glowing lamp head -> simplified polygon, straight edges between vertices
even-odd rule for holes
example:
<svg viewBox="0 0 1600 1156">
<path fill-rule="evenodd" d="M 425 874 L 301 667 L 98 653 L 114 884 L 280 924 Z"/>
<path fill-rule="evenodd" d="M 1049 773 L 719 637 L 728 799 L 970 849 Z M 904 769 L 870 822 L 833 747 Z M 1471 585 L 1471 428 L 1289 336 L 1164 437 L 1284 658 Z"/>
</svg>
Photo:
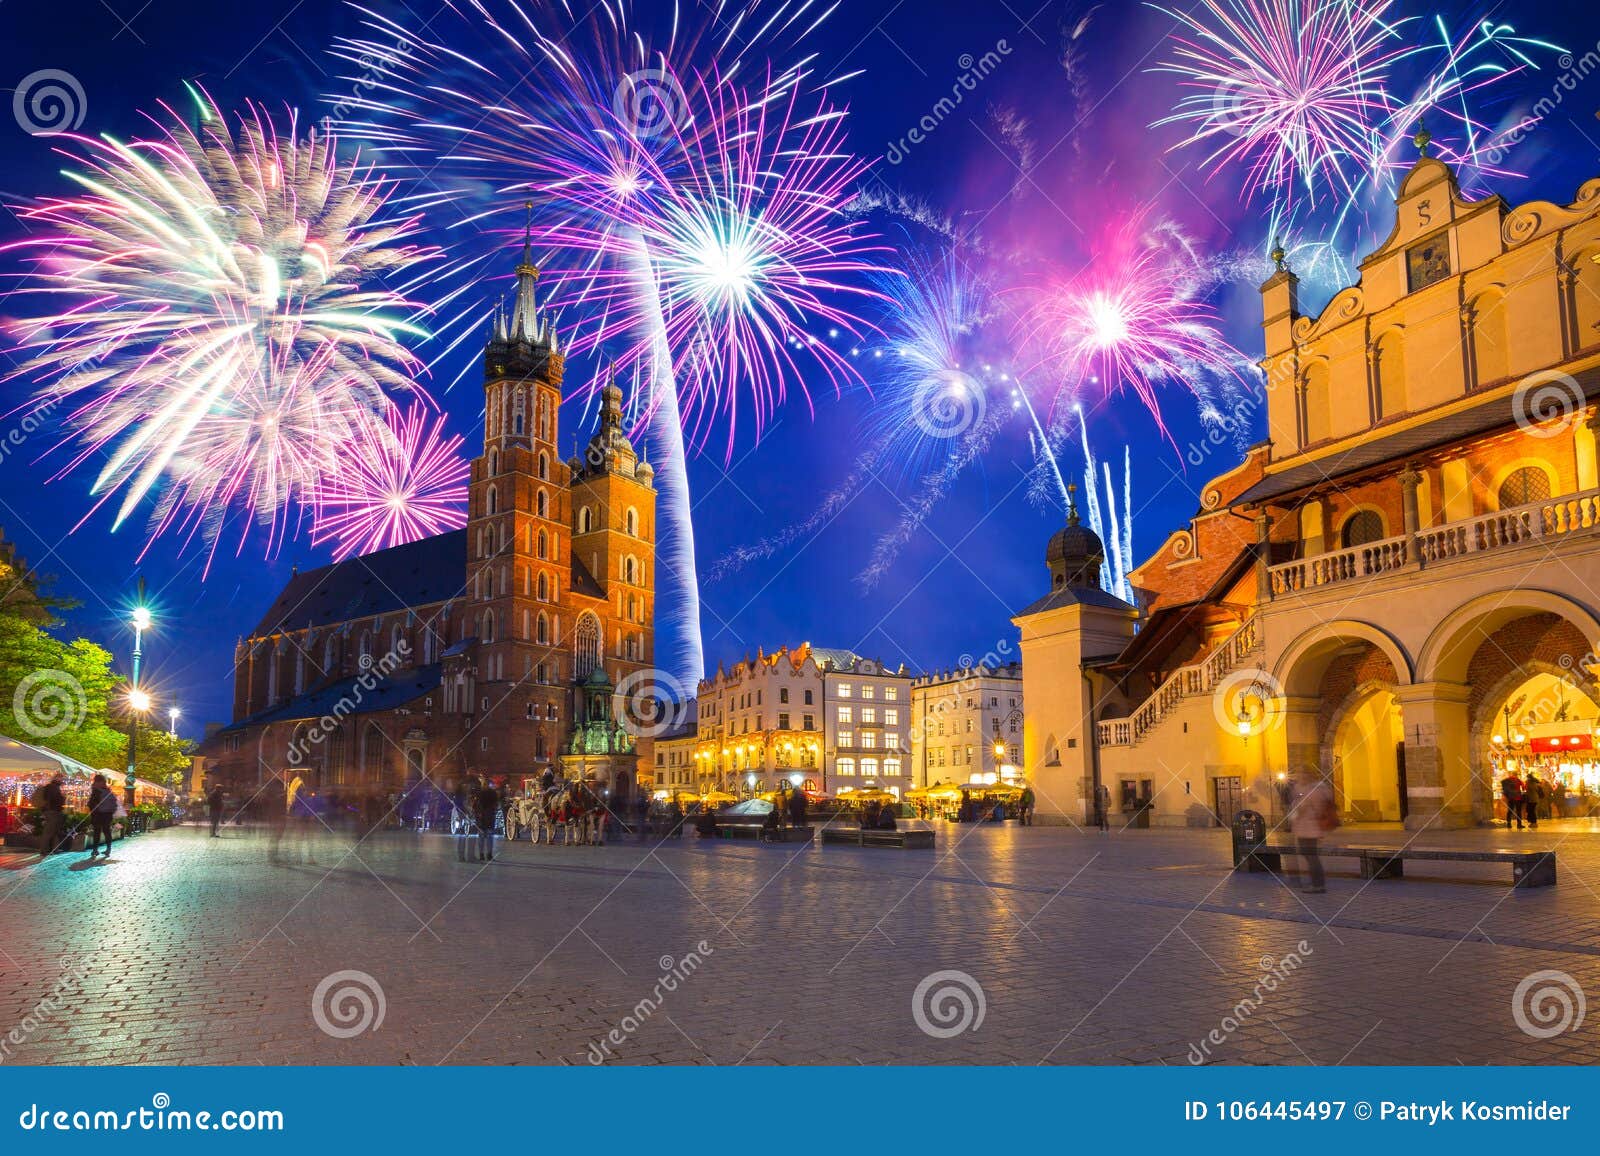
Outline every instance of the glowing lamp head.
<svg viewBox="0 0 1600 1156">
<path fill-rule="evenodd" d="M 151 696 L 141 689 L 135 688 L 129 691 L 128 700 L 131 709 L 142 713 L 148 711 L 152 704 Z"/>
<path fill-rule="evenodd" d="M 169 709 L 169 717 L 174 720 L 178 719 L 181 714 L 181 709 L 175 706 Z"/>
<path fill-rule="evenodd" d="M 132 624 L 136 630 L 143 631 L 151 625 L 151 618 L 150 611 L 145 606 L 139 606 L 132 611 Z"/>
</svg>

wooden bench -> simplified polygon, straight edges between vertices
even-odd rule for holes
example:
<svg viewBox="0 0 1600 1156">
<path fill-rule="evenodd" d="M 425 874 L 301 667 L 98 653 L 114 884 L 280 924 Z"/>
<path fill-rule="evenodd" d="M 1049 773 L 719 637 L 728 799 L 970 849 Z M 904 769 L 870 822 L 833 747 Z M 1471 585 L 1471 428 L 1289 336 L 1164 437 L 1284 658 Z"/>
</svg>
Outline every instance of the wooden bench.
<svg viewBox="0 0 1600 1156">
<path fill-rule="evenodd" d="M 915 828 L 899 828 L 891 830 L 863 829 L 858 827 L 829 825 L 822 829 L 822 842 L 828 843 L 870 846 L 895 847 L 905 849 L 931 849 L 934 845 L 934 834 L 931 830 Z"/>
<path fill-rule="evenodd" d="M 1406 859 L 1426 861 L 1508 863 L 1512 865 L 1512 885 L 1532 887 L 1556 885 L 1556 859 L 1554 851 L 1501 849 L 1485 850 L 1363 846 L 1350 848 L 1361 853 L 1361 874 L 1364 879 L 1403 878 L 1403 864 Z"/>
<path fill-rule="evenodd" d="M 1319 857 L 1345 857 L 1359 859 L 1361 878 L 1370 880 L 1403 878 L 1403 862 L 1407 859 L 1450 862 L 1510 863 L 1512 867 L 1512 885 L 1532 887 L 1555 885 L 1556 881 L 1556 860 L 1554 851 L 1501 849 L 1485 850 L 1400 847 L 1385 847 L 1369 845 L 1325 845 L 1318 848 Z M 1235 863 L 1235 870 L 1282 872 L 1282 856 L 1300 854 L 1293 844 L 1265 844 Z"/>
</svg>

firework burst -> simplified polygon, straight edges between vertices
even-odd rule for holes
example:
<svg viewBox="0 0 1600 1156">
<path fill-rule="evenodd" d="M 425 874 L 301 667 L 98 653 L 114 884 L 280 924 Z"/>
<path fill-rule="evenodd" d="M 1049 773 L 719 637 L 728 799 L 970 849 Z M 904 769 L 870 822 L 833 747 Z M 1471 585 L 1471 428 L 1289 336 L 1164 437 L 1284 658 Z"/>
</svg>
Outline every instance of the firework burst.
<svg viewBox="0 0 1600 1156">
<path fill-rule="evenodd" d="M 853 330 L 849 278 L 872 267 L 872 247 L 845 210 L 863 165 L 845 149 L 842 116 L 811 77 L 812 56 L 786 68 L 771 59 L 808 34 L 831 10 L 810 0 L 724 5 L 687 17 L 674 6 L 666 28 L 657 28 L 627 0 L 602 0 L 585 19 L 561 2 L 448 0 L 424 35 L 364 9 L 365 32 L 338 43 L 334 52 L 377 78 L 374 94 L 355 100 L 349 127 L 401 169 L 429 168 L 433 202 L 449 201 L 477 228 L 519 226 L 524 198 L 537 205 L 533 240 L 545 254 L 547 292 L 580 308 L 583 323 L 564 338 L 572 355 L 603 349 L 611 360 L 632 362 L 646 393 L 638 421 L 652 439 L 661 501 L 662 651 L 679 659 L 678 674 L 691 683 L 703 674 L 685 443 L 703 444 L 719 425 L 726 427 L 728 454 L 746 421 L 756 437 L 779 405 L 816 368 L 837 392 L 852 368 L 809 331 L 812 325 Z"/>
<path fill-rule="evenodd" d="M 1390 65 L 1405 52 L 1396 26 L 1387 19 L 1389 0 L 1206 0 L 1192 12 L 1161 8 L 1179 24 L 1171 59 L 1156 70 L 1176 73 L 1188 92 L 1159 124 L 1180 123 L 1191 131 L 1181 144 L 1209 147 L 1204 163 L 1213 170 L 1232 163 L 1245 166 L 1245 193 L 1300 188 L 1313 200 L 1324 185 L 1349 192 L 1352 168 L 1360 172 L 1371 152 L 1373 125 L 1387 120 L 1391 104 L 1385 86 Z"/>
<path fill-rule="evenodd" d="M 1079 273 L 1030 294 L 1032 302 L 1019 329 L 1036 359 L 1028 377 L 1056 381 L 1051 404 L 1078 403 L 1128 387 L 1138 396 L 1162 431 L 1160 386 L 1177 385 L 1189 390 L 1200 403 L 1202 418 L 1216 412 L 1213 391 L 1241 383 L 1247 360 L 1222 337 L 1215 313 L 1201 295 L 1206 275 L 1181 233 L 1137 211 L 1106 229 Z"/>
<path fill-rule="evenodd" d="M 314 544 L 335 543 L 335 560 L 403 544 L 465 526 L 469 466 L 462 452 L 463 438 L 445 435 L 443 415 L 433 414 L 423 402 L 414 402 L 403 412 L 392 406 L 383 425 L 373 428 L 362 452 L 347 454 L 341 468 L 322 479 L 313 495 L 316 514 L 312 533 Z"/>
<path fill-rule="evenodd" d="M 164 105 L 150 138 L 129 142 L 67 138 L 77 196 L 48 198 L 19 211 L 44 230 L 15 246 L 34 267 L 22 292 L 42 295 L 60 308 L 21 327 L 22 373 L 43 381 L 37 404 L 63 408 L 76 448 L 62 472 L 98 462 L 95 508 L 120 492 L 116 525 L 152 497 L 152 539 L 170 528 L 212 542 L 232 509 L 268 527 L 269 550 L 281 541 L 309 490 L 359 435 L 362 420 L 388 407 L 387 390 L 411 388 L 418 365 L 401 340 L 423 334 L 406 320 L 417 312 L 400 291 L 372 286 L 426 258 L 427 251 L 404 242 L 416 222 L 384 217 L 386 185 L 355 165 L 339 162 L 331 137 L 300 134 L 293 114 L 282 132 L 262 108 L 250 106 L 231 131 L 219 109 L 200 93 L 197 127 Z"/>
</svg>

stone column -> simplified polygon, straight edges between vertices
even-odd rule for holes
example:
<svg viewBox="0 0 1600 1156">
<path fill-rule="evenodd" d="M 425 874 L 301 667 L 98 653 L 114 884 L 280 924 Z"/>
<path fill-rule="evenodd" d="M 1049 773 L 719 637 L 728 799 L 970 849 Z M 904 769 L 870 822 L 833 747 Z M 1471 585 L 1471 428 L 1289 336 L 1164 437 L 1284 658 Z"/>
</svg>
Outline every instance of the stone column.
<svg viewBox="0 0 1600 1156">
<path fill-rule="evenodd" d="M 1258 602 L 1265 603 L 1271 600 L 1272 594 L 1269 570 L 1270 562 L 1270 521 L 1265 509 L 1256 515 L 1257 532 L 1256 555 L 1256 562 L 1258 589 Z"/>
<path fill-rule="evenodd" d="M 1274 700 L 1268 707 L 1269 725 L 1262 737 L 1260 764 L 1257 774 L 1247 787 L 1252 804 L 1276 824 L 1285 819 L 1279 788 L 1280 783 L 1293 779 L 1298 768 L 1305 765 L 1320 769 L 1321 739 L 1318 728 L 1321 699 L 1313 696 L 1284 696 Z"/>
<path fill-rule="evenodd" d="M 1422 481 L 1422 476 L 1412 463 L 1408 463 L 1398 478 L 1402 487 L 1402 505 L 1404 533 L 1413 537 L 1419 528 L 1418 489 Z"/>
<path fill-rule="evenodd" d="M 1600 429 L 1600 408 L 1588 415 L 1586 420 L 1574 427 L 1574 442 L 1577 488 L 1582 492 L 1600 487 L 1600 471 L 1597 467 L 1597 433 Z"/>
<path fill-rule="evenodd" d="M 1409 831 L 1433 827 L 1464 827 L 1473 823 L 1475 807 L 1480 804 L 1473 782 L 1473 761 L 1470 746 L 1467 702 L 1470 688 L 1465 684 L 1438 682 L 1399 686 L 1394 692 L 1401 708 L 1406 756 L 1407 815 L 1405 826 Z"/>
</svg>

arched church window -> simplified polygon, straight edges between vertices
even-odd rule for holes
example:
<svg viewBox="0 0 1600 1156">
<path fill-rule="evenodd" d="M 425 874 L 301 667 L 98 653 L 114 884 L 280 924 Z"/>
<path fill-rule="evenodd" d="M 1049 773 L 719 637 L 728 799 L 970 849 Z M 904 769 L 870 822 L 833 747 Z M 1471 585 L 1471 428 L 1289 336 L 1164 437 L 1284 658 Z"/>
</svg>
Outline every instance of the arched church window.
<svg viewBox="0 0 1600 1156">
<path fill-rule="evenodd" d="M 549 464 L 548 455 L 542 450 L 538 457 L 538 477 L 542 480 L 547 480 L 549 476 Z"/>
<path fill-rule="evenodd" d="M 546 559 L 548 550 L 548 539 L 545 531 L 540 530 L 538 534 L 537 545 L 537 556 L 541 559 Z"/>
<path fill-rule="evenodd" d="M 516 397 L 516 405 L 514 417 L 514 435 L 519 436 L 523 435 L 525 426 L 525 416 L 526 398 L 525 391 L 519 387 Z"/>
<path fill-rule="evenodd" d="M 600 626 L 597 618 L 591 613 L 585 613 L 579 618 L 574 635 L 575 678 L 581 680 L 593 672 L 600 665 L 602 644 Z"/>
<path fill-rule="evenodd" d="M 497 487 L 490 486 L 488 491 L 487 502 L 487 513 L 494 514 L 498 512 L 498 500 Z"/>
<path fill-rule="evenodd" d="M 632 536 L 637 536 L 638 532 L 638 514 L 636 509 L 631 507 L 626 511 L 625 522 L 626 532 Z"/>
<path fill-rule="evenodd" d="M 1499 508 L 1504 509 L 1549 500 L 1552 492 L 1548 474 L 1538 467 L 1526 466 L 1515 470 L 1501 483 L 1498 493 Z"/>
<path fill-rule="evenodd" d="M 578 532 L 582 534 L 590 532 L 592 528 L 592 513 L 590 508 L 586 506 L 579 510 L 578 523 Z"/>
<path fill-rule="evenodd" d="M 549 626 L 548 619 L 545 613 L 541 611 L 538 616 L 537 623 L 537 641 L 541 644 L 548 644 L 549 640 Z"/>
<path fill-rule="evenodd" d="M 542 489 L 537 492 L 536 505 L 537 516 L 544 517 L 548 516 L 548 494 Z"/>
</svg>

